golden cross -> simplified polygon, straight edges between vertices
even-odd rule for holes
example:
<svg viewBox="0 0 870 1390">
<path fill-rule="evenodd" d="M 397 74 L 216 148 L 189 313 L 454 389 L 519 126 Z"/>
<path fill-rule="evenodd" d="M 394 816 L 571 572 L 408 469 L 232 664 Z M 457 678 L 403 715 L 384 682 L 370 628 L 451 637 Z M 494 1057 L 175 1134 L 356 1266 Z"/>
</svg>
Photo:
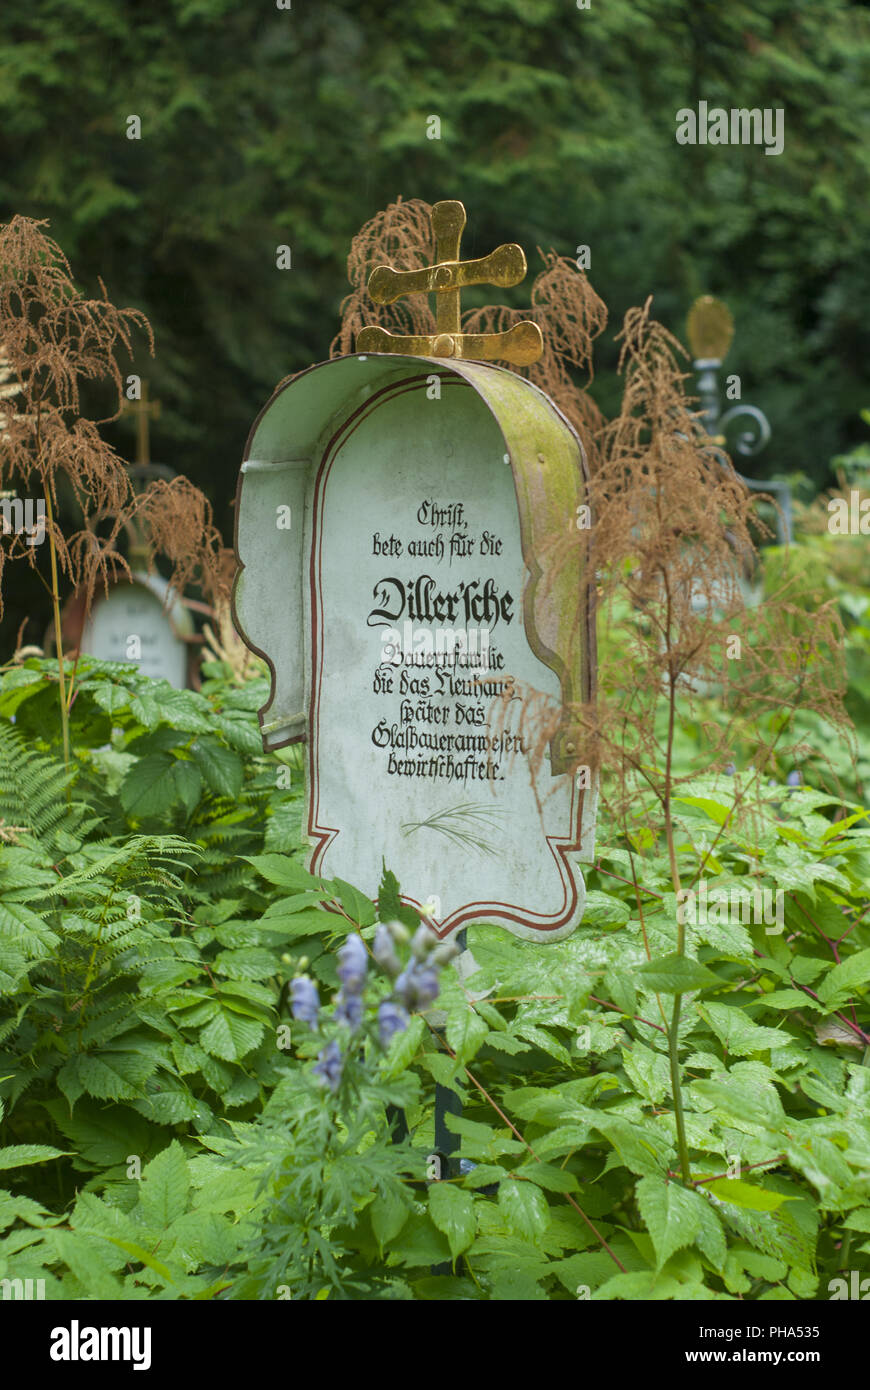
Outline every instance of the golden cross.
<svg viewBox="0 0 870 1390">
<path fill-rule="evenodd" d="M 544 347 L 539 325 L 526 319 L 504 332 L 473 334 L 461 333 L 460 290 L 468 285 L 491 284 L 506 288 L 522 281 L 528 267 L 523 249 L 517 244 L 504 244 L 483 258 L 463 262 L 459 259 L 460 239 L 467 220 L 464 205 L 457 201 L 442 201 L 433 205 L 431 219 L 436 242 L 436 264 L 419 270 L 397 271 L 386 265 L 376 267 L 369 278 L 368 293 L 376 304 L 388 304 L 410 293 L 436 293 L 436 333 L 431 335 L 395 335 L 378 326 L 367 326 L 357 335 L 357 353 L 392 353 L 490 361 L 498 359 L 517 365 L 528 365 L 539 359 Z"/>
<path fill-rule="evenodd" d="M 159 401 L 148 401 L 148 384 L 144 379 L 141 383 L 141 399 L 122 402 L 122 414 L 131 414 L 136 417 L 137 435 L 137 465 L 146 466 L 150 463 L 149 440 L 149 417 L 159 418 L 161 406 Z"/>
</svg>

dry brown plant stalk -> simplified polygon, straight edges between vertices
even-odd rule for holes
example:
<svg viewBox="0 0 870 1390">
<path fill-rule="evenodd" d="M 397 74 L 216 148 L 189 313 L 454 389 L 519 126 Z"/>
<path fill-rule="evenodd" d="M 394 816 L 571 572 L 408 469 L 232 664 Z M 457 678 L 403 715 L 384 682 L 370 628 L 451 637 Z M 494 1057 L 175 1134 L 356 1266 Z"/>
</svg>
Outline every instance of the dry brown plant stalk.
<svg viewBox="0 0 870 1390">
<path fill-rule="evenodd" d="M 551 395 L 581 437 L 590 461 L 591 530 L 579 532 L 570 517 L 546 540 L 546 572 L 553 574 L 582 546 L 581 574 L 594 575 L 599 597 L 599 688 L 594 704 L 567 709 L 538 691 L 510 688 L 490 709 L 490 723 L 522 730 L 525 756 L 538 801 L 547 794 L 546 755 L 555 730 L 564 722 L 584 731 L 575 766 L 601 772 L 602 798 L 611 822 L 634 848 L 632 873 L 639 882 L 635 855 L 666 842 L 674 893 L 683 886 L 675 833 L 674 799 L 682 784 L 703 772 L 724 770 L 746 738 L 755 743 L 749 774 L 735 779 L 733 804 L 725 825 L 762 808 L 762 777 L 775 755 L 803 749 L 790 731 L 791 713 L 815 711 L 849 743 L 852 728 L 844 710 L 843 629 L 834 601 L 820 594 L 814 605 L 788 581 L 760 606 L 749 600 L 745 584 L 757 568 L 757 501 L 704 431 L 684 387 L 686 350 L 650 314 L 651 301 L 624 316 L 619 367 L 625 380 L 620 414 L 608 423 L 584 389 L 591 377 L 593 340 L 606 324 L 606 308 L 572 263 L 550 252 L 532 290 L 533 311 L 548 347 L 542 360 L 523 374 Z M 361 273 L 381 261 L 414 266 L 431 261 L 425 221 L 404 221 L 395 205 L 365 227 L 352 270 L 358 289 L 347 303 L 339 350 L 351 352 L 356 329 L 367 321 L 397 327 L 395 309 L 362 310 Z M 666 1030 L 682 1178 L 691 1182 L 678 1053 L 681 995 L 677 994 Z M 702 733 L 695 766 L 678 776 L 674 744 L 680 719 L 692 718 Z M 462 326 L 469 331 L 501 331 L 529 313 L 492 305 L 467 316 Z M 693 874 L 700 877 L 712 848 L 698 844 Z M 677 955 L 686 953 L 685 927 L 677 921 Z M 401 261 L 386 243 L 386 227 L 400 244 Z M 418 308 L 414 331 L 431 331 Z"/>
<path fill-rule="evenodd" d="M 517 371 L 549 394 L 580 436 L 590 462 L 593 532 L 578 531 L 570 522 L 548 539 L 546 572 L 552 575 L 579 545 L 595 568 L 603 635 L 619 630 L 621 646 L 604 641 L 599 677 L 600 695 L 594 708 L 563 709 L 537 691 L 524 692 L 522 721 L 532 781 L 538 783 L 553 732 L 564 719 L 585 728 L 587 743 L 577 765 L 603 768 L 605 802 L 616 823 L 628 830 L 638 817 L 661 814 L 665 792 L 640 811 L 639 790 L 654 792 L 665 766 L 673 782 L 673 732 L 659 737 L 657 715 L 672 696 L 682 715 L 701 719 L 707 745 L 700 765 L 706 770 L 730 763 L 741 734 L 765 713 L 803 708 L 819 712 L 849 740 L 849 723 L 841 707 L 845 686 L 841 626 L 833 601 L 821 597 L 813 613 L 785 585 L 760 608 L 747 604 L 746 584 L 757 568 L 758 499 L 743 486 L 726 456 L 710 442 L 684 389 L 683 346 L 650 316 L 651 301 L 624 316 L 619 367 L 626 378 L 620 414 L 608 423 L 586 389 L 593 378 L 593 342 L 607 324 L 607 309 L 573 260 L 538 250 L 545 266 L 532 285 L 532 311 L 494 305 L 464 315 L 464 331 L 498 332 L 531 315 L 541 326 L 546 350 L 539 362 Z M 364 292 L 369 274 L 377 263 L 415 269 L 434 260 L 429 203 L 398 200 L 367 222 L 353 242 L 347 270 L 355 291 L 344 301 L 341 331 L 332 344 L 333 354 L 353 351 L 356 332 L 375 321 L 398 332 L 432 332 L 435 322 L 426 296 L 411 296 L 390 306 L 375 306 Z M 758 743 L 752 763 L 760 775 L 775 753 L 800 752 L 800 743 L 788 744 L 785 719 L 774 741 Z M 721 689 L 718 721 L 705 718 L 710 688 Z M 501 724 L 513 700 L 495 703 L 490 718 Z M 728 638 L 740 638 L 741 658 L 727 656 Z"/>
<path fill-rule="evenodd" d="M 367 285 L 372 270 L 379 264 L 388 264 L 399 270 L 419 270 L 435 261 L 435 245 L 431 224 L 431 205 L 419 199 L 404 201 L 400 198 L 370 219 L 353 238 L 347 262 L 348 278 L 354 288 L 341 304 L 341 328 L 330 346 L 330 356 L 352 353 L 358 332 L 367 325 L 381 325 L 401 334 L 428 334 L 435 331 L 435 320 L 425 296 L 414 295 L 387 306 L 375 304 L 368 296 Z"/>
<path fill-rule="evenodd" d="M 216 557 L 221 545 L 206 498 L 186 480 L 153 484 L 142 493 L 135 493 L 126 464 L 100 434 L 99 425 L 119 416 L 124 384 L 118 354 L 132 354 L 134 332 L 142 331 L 153 354 L 153 338 L 148 320 L 137 310 L 116 308 L 100 281 L 101 298 L 87 299 L 77 289 L 65 253 L 44 231 L 45 222 L 18 216 L 0 227 L 0 339 L 4 380 L 0 392 L 0 491 L 14 485 L 33 501 L 44 503 L 48 567 L 41 562 L 41 547 L 4 525 L 0 542 L 0 616 L 2 612 L 2 569 L 9 560 L 24 560 L 37 572 L 50 597 L 53 615 L 65 762 L 69 764 L 68 713 L 73 694 L 75 667 L 68 683 L 64 661 L 61 622 L 61 579 L 84 593 L 87 612 L 99 583 L 107 591 L 110 583 L 131 572 L 117 545 L 122 530 L 144 519 L 151 566 L 158 551 L 168 549 L 173 568 L 170 582 L 177 591 L 196 575 L 210 594 L 224 592 L 227 580 Z M 100 422 L 81 416 L 81 386 L 91 382 L 108 384 L 114 398 L 114 411 Z M 65 532 L 58 520 L 62 480 L 84 522 L 77 531 Z M 109 526 L 98 536 L 97 521 Z"/>
</svg>

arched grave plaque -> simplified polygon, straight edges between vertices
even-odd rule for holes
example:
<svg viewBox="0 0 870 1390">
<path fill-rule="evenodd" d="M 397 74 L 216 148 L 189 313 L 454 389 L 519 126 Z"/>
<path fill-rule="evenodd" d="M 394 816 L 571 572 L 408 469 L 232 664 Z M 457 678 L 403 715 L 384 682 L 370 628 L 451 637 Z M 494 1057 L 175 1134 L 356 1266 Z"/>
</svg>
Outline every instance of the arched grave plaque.
<svg viewBox="0 0 870 1390">
<path fill-rule="evenodd" d="M 98 592 L 83 624 L 79 644 L 82 651 L 100 660 L 135 663 L 143 674 L 155 679 L 166 679 L 174 688 L 183 689 L 189 684 L 190 642 L 195 630 L 189 611 L 170 593 L 167 607 L 168 583 L 159 576 L 134 572 L 132 582 L 120 582 L 112 585 L 107 596 Z"/>
<path fill-rule="evenodd" d="M 591 700 L 594 685 L 593 574 L 575 519 L 586 502 L 586 465 L 579 439 L 546 395 L 508 370 L 479 361 L 369 352 L 318 365 L 281 384 L 253 427 L 241 473 L 237 506 L 235 617 L 241 634 L 272 668 L 272 697 L 260 713 L 264 748 L 308 739 L 308 865 L 316 875 L 344 878 L 376 898 L 383 863 L 397 875 L 405 900 L 418 908 L 434 903 L 429 919 L 440 937 L 473 920 L 493 921 L 524 937 L 568 935 L 582 915 L 584 892 L 577 861 L 592 854 L 596 786 L 573 771 L 585 762 L 577 728 L 551 717 Z M 535 706 L 545 702 L 552 720 L 535 757 Z M 574 543 L 558 545 L 573 528 Z"/>
</svg>

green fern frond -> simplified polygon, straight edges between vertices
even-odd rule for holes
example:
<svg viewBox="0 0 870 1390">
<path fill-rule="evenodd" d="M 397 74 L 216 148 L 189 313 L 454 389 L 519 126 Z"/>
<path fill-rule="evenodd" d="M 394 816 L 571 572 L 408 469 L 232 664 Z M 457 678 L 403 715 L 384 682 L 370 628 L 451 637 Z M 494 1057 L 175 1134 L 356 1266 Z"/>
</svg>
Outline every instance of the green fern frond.
<svg viewBox="0 0 870 1390">
<path fill-rule="evenodd" d="M 50 838 L 64 820 L 70 821 L 66 798 L 69 777 L 61 761 L 27 747 L 22 735 L 8 721 L 0 720 L 0 822 L 11 827 L 25 828 L 38 838 Z M 74 818 L 78 826 L 84 814 L 84 808 L 76 806 Z"/>
</svg>

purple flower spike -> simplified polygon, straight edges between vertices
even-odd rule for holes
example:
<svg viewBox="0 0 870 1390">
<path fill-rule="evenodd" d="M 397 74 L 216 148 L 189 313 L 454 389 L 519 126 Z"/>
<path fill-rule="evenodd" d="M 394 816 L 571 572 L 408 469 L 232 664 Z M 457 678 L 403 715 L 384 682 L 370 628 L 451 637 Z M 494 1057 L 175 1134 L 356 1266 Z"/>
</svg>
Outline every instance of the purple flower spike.
<svg viewBox="0 0 870 1390">
<path fill-rule="evenodd" d="M 340 1081 L 343 1063 L 341 1051 L 336 1040 L 331 1040 L 319 1055 L 317 1064 L 313 1068 L 314 1074 L 318 1076 L 321 1084 L 328 1087 L 332 1092 L 337 1092 Z"/>
<path fill-rule="evenodd" d="M 427 926 L 421 923 L 414 934 L 411 943 L 411 950 L 416 959 L 422 961 L 437 944 L 437 938 Z"/>
<path fill-rule="evenodd" d="M 379 1006 L 378 1015 L 379 1039 L 382 1047 L 386 1049 L 395 1034 L 405 1030 L 409 1021 L 408 1014 L 402 1006 L 390 1001 L 385 1001 Z"/>
<path fill-rule="evenodd" d="M 440 987 L 436 971 L 429 969 L 421 969 L 416 972 L 416 987 L 419 1004 L 426 1004 L 431 1002 L 438 996 Z"/>
<path fill-rule="evenodd" d="M 797 770 L 792 770 L 788 775 L 786 780 L 788 785 L 794 787 L 800 786 L 802 783 L 801 773 Z"/>
<path fill-rule="evenodd" d="M 352 1031 L 356 1031 L 362 1023 L 363 1003 L 360 995 L 348 993 L 343 989 L 338 996 L 334 1017 L 336 1022 L 346 1024 Z"/>
<path fill-rule="evenodd" d="M 439 984 L 437 974 L 434 970 L 423 967 L 419 964 L 413 964 L 402 973 L 396 981 L 395 992 L 409 1010 L 414 1010 L 433 1001 L 439 993 Z"/>
<path fill-rule="evenodd" d="M 367 953 L 361 937 L 354 933 L 348 936 L 344 944 L 337 953 L 339 962 L 337 974 L 347 992 L 357 994 L 364 988 L 367 972 Z"/>
<path fill-rule="evenodd" d="M 291 984 L 291 1010 L 294 1018 L 308 1023 L 313 1026 L 317 1025 L 320 1006 L 320 1002 L 317 987 L 311 979 L 306 976 L 294 978 Z"/>
<path fill-rule="evenodd" d="M 373 955 L 379 966 L 394 979 L 401 971 L 401 962 L 396 951 L 392 935 L 386 925 L 381 923 L 377 928 L 373 944 Z"/>
</svg>

